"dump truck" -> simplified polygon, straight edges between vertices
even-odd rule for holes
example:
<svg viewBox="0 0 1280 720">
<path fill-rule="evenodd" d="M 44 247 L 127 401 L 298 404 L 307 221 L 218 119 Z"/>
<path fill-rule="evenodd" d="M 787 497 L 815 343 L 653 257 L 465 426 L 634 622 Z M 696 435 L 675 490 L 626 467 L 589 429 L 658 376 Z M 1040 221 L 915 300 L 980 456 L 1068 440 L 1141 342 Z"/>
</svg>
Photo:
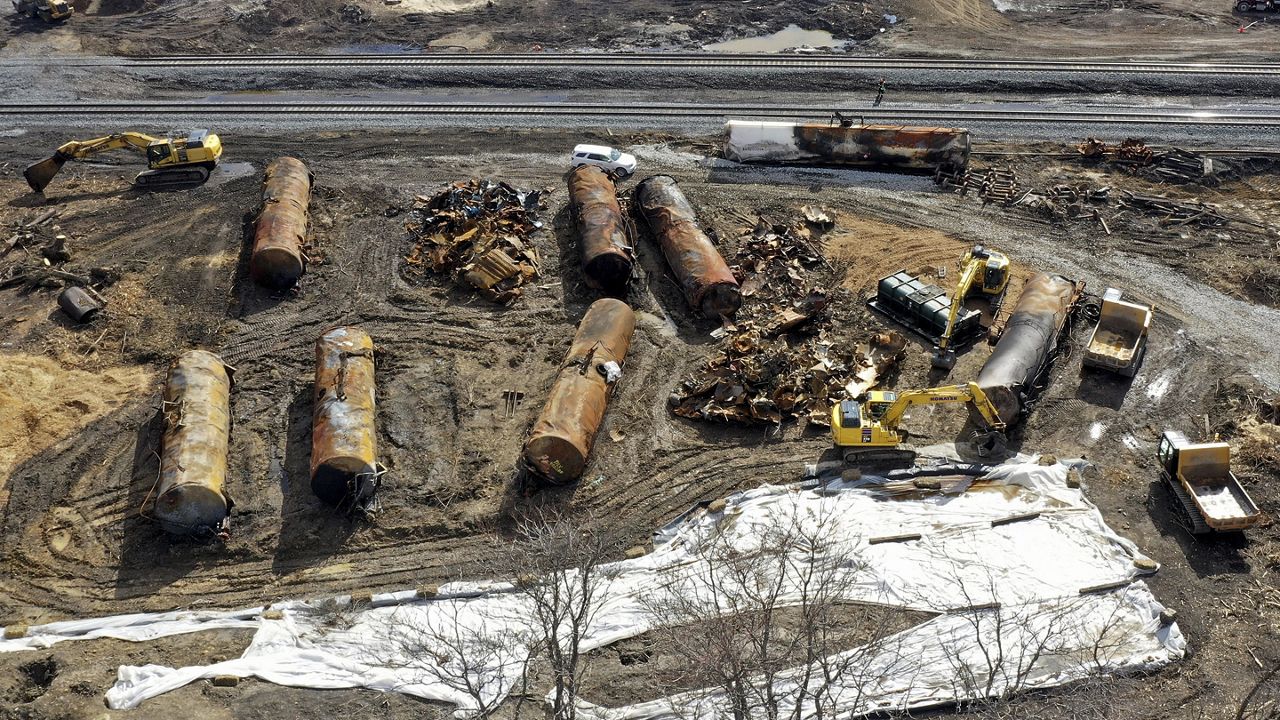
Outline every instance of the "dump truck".
<svg viewBox="0 0 1280 720">
<path fill-rule="evenodd" d="M 12 0 L 16 12 L 34 18 L 39 18 L 49 23 L 65 21 L 73 15 L 73 7 L 65 0 Z"/>
<path fill-rule="evenodd" d="M 1273 0 L 1236 0 L 1235 7 L 1236 11 L 1243 13 L 1275 13 L 1280 12 L 1280 4 Z"/>
<path fill-rule="evenodd" d="M 1215 532 L 1233 532 L 1242 531 L 1261 522 L 1263 515 L 1230 470 L 1230 445 L 1222 442 L 1192 444 L 1182 432 L 1167 430 L 1161 436 L 1157 450 L 1157 459 L 1160 464 L 1161 477 L 1177 501 L 1181 512 L 1188 521 L 1191 534 L 1200 535 Z"/>
<path fill-rule="evenodd" d="M 1103 296 L 1098 322 L 1090 338 L 1083 361 L 1084 365 L 1114 372 L 1127 377 L 1132 377 L 1136 374 L 1146 352 L 1148 332 L 1152 318 L 1152 306 L 1121 300 L 1122 292 L 1114 288 L 1108 288 Z"/>
</svg>

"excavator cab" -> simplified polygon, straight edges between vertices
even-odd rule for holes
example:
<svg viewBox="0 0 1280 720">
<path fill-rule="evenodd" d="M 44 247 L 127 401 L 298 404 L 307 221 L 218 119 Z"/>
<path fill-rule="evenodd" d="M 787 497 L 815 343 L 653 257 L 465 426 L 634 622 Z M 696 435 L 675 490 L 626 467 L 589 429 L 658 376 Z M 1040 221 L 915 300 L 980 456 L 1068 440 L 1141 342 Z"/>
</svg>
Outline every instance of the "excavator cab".
<svg viewBox="0 0 1280 720">
<path fill-rule="evenodd" d="M 870 391 L 868 395 L 866 403 L 869 417 L 874 420 L 878 420 L 883 417 L 884 413 L 892 406 L 897 399 L 897 393 L 889 391 Z"/>
<path fill-rule="evenodd" d="M 168 140 L 161 140 L 153 143 L 146 148 L 146 154 L 149 168 L 154 168 L 162 166 L 173 156 L 173 146 Z"/>
<path fill-rule="evenodd" d="M 995 296 L 1004 292 L 1008 283 L 1008 271 L 1009 261 L 1007 256 L 997 252 L 987 251 L 980 245 L 973 248 L 973 258 L 985 260 L 981 286 L 982 292 L 989 296 Z"/>
</svg>

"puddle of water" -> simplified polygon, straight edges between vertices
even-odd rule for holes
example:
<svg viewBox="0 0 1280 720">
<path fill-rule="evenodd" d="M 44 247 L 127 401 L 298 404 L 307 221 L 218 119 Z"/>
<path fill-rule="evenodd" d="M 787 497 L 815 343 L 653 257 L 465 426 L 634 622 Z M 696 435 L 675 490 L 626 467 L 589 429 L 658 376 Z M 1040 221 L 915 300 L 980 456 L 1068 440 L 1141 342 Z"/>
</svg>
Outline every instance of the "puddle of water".
<svg viewBox="0 0 1280 720">
<path fill-rule="evenodd" d="M 1136 452 L 1140 451 L 1141 445 L 1137 438 L 1130 434 L 1127 433 L 1122 436 L 1122 444 L 1131 450 Z"/>
<path fill-rule="evenodd" d="M 769 35 L 737 39 L 703 46 L 704 50 L 715 52 L 779 52 L 787 49 L 805 46 L 810 47 L 824 47 L 843 48 L 848 41 L 837 41 L 830 32 L 819 30 L 805 30 L 793 24 L 781 30 Z"/>
<path fill-rule="evenodd" d="M 221 162 L 210 175 L 206 185 L 215 186 L 236 178 L 244 177 L 253 174 L 256 170 L 251 162 Z"/>
<path fill-rule="evenodd" d="M 1091 439 L 1096 441 L 1096 440 L 1100 439 L 1108 426 L 1100 422 L 1096 422 L 1091 425 L 1089 432 Z"/>
<path fill-rule="evenodd" d="M 1163 398 L 1170 388 L 1171 382 L 1175 373 L 1174 371 L 1166 371 L 1149 386 L 1146 392 L 1149 398 L 1156 400 Z"/>
</svg>

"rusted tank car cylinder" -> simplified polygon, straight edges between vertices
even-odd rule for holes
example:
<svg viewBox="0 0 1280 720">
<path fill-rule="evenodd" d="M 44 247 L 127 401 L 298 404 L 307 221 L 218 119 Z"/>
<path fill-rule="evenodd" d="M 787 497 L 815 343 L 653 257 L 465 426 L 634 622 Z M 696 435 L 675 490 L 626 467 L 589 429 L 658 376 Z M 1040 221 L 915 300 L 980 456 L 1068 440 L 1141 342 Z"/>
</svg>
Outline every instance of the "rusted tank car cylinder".
<svg viewBox="0 0 1280 720">
<path fill-rule="evenodd" d="M 251 274 L 258 283 L 275 288 L 292 287 L 305 272 L 305 260 L 302 251 L 307 232 L 309 199 L 312 182 L 311 175 L 305 164 L 293 157 L 280 157 L 266 167 L 263 190 L 263 207 L 256 224 L 254 245 L 250 263 Z"/>
<path fill-rule="evenodd" d="M 581 477 L 597 431 L 603 419 L 611 392 L 628 351 L 635 325 L 635 315 L 627 304 L 615 299 L 605 298 L 593 303 L 581 321 L 574 339 L 545 405 L 524 448 L 524 457 L 534 471 L 555 484 L 571 482 Z"/>
<path fill-rule="evenodd" d="M 1002 420 L 1007 423 L 1013 422 L 1021 413 L 1037 378 L 1049 363 L 1078 292 L 1075 282 L 1058 275 L 1042 273 L 1027 283 L 1000 339 L 978 376 L 977 382 L 995 406 Z"/>
<path fill-rule="evenodd" d="M 226 477 L 230 421 L 229 407 L 230 377 L 221 359 L 216 354 L 194 349 L 178 357 L 170 366 L 163 396 L 164 431 L 158 492 L 153 514 L 167 532 L 183 535 L 201 535 L 216 534 L 224 529 L 232 504 L 223 489 Z"/>
<path fill-rule="evenodd" d="M 325 502 L 340 506 L 352 503 L 362 503 L 371 497 L 378 484 L 377 474 L 375 420 L 375 376 L 372 339 L 365 331 L 352 327 L 338 327 L 325 332 L 316 342 L 316 374 L 315 378 L 311 464 L 311 481 L 313 492 Z"/>
<path fill-rule="evenodd" d="M 609 175 L 600 168 L 592 165 L 580 165 L 570 173 L 568 182 L 572 205 L 581 241 L 583 271 L 590 286 L 613 293 L 623 292 L 632 272 L 633 250 L 629 243 L 622 212 L 617 199 L 615 185 Z"/>
<path fill-rule="evenodd" d="M 673 178 L 660 174 L 647 179 L 638 186 L 636 193 L 642 214 L 660 242 L 665 256 L 681 285 L 688 303 L 709 319 L 735 313 L 741 304 L 739 285 L 723 258 L 697 224 L 695 212 Z"/>
</svg>

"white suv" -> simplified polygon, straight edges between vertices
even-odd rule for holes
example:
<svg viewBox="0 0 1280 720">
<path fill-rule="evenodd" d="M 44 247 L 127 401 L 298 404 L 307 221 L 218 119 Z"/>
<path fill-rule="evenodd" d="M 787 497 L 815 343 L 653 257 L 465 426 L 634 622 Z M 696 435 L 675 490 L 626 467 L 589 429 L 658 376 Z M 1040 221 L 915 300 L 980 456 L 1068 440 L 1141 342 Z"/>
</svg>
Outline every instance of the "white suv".
<svg viewBox="0 0 1280 720">
<path fill-rule="evenodd" d="M 580 144 L 575 147 L 571 159 L 571 166 L 575 167 L 586 164 L 595 165 L 614 174 L 620 178 L 626 178 L 633 174 L 636 168 L 636 158 L 632 155 L 607 146 Z"/>
</svg>

